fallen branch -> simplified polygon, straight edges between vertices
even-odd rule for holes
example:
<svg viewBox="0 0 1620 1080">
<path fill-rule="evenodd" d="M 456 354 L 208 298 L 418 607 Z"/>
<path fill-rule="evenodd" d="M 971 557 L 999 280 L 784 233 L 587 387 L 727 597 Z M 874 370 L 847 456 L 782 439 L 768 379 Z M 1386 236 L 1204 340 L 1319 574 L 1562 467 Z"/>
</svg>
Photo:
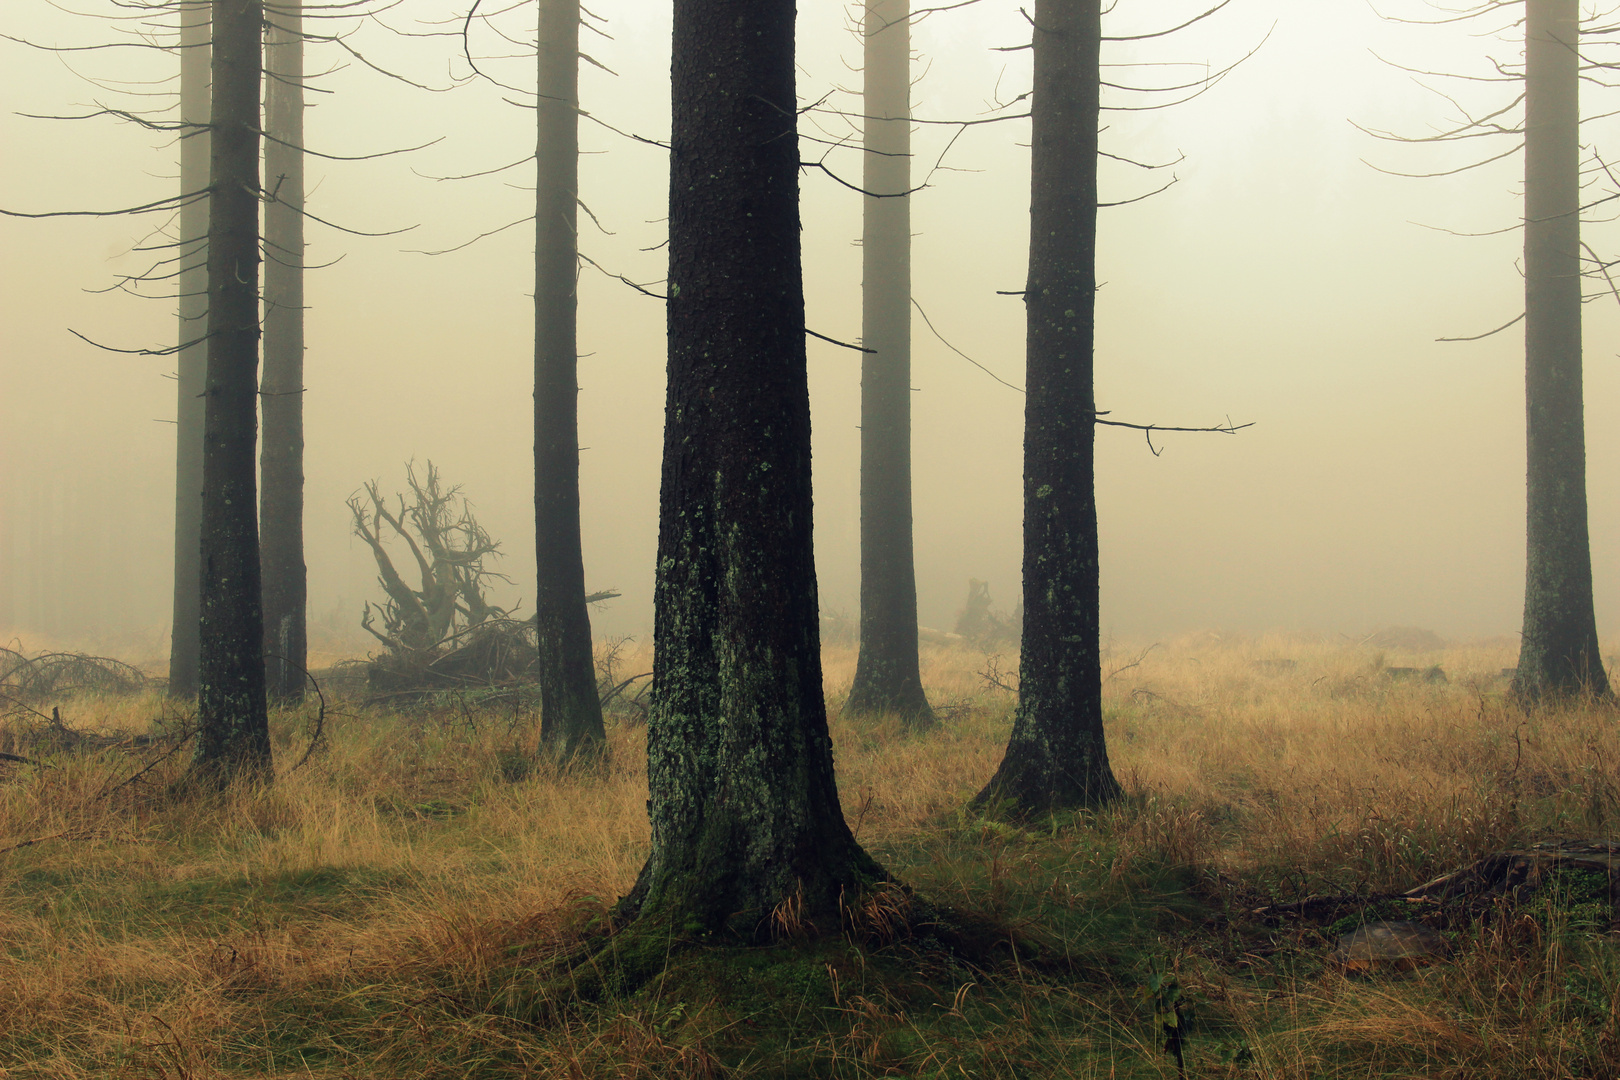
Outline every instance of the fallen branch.
<svg viewBox="0 0 1620 1080">
<path fill-rule="evenodd" d="M 1571 867 L 1604 871 L 1613 881 L 1620 870 L 1620 842 L 1590 839 L 1548 842 L 1528 848 L 1494 852 L 1465 867 L 1437 877 L 1402 894 L 1409 899 L 1439 898 L 1443 900 L 1459 894 L 1517 894 L 1520 890 L 1535 887 L 1554 870 Z"/>
<path fill-rule="evenodd" d="M 651 677 L 653 673 L 648 672 L 633 676 L 619 683 L 600 699 L 600 707 L 604 708 L 623 691 L 638 680 Z"/>
</svg>

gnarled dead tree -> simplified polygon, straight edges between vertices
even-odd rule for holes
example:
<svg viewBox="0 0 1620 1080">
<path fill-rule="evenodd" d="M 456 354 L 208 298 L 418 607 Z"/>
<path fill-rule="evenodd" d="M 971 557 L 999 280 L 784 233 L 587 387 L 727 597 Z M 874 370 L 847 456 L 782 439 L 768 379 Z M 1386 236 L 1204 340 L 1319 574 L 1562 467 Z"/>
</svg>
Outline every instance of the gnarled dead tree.
<svg viewBox="0 0 1620 1080">
<path fill-rule="evenodd" d="M 355 532 L 372 550 L 386 598 L 382 604 L 366 603 L 360 624 L 387 649 L 372 660 L 367 678 L 372 690 L 393 693 L 533 681 L 538 654 L 535 618 L 514 620 L 511 610 L 491 603 L 486 595 L 489 582 L 510 580 L 487 565 L 500 555 L 500 546 L 477 521 L 459 485 L 443 486 L 437 468 L 429 461 L 423 477 L 407 464 L 407 491 L 385 499 L 375 481 L 348 500 Z M 390 541 L 403 542 L 415 564 L 414 585 L 396 566 L 387 546 Z M 585 595 L 587 604 L 617 597 L 619 593 L 609 590 Z"/>
<path fill-rule="evenodd" d="M 356 535 L 367 543 L 375 557 L 386 598 L 382 605 L 366 604 L 360 624 L 387 648 L 392 667 L 402 675 L 412 668 L 425 672 L 473 631 L 488 624 L 510 622 L 508 611 L 487 601 L 484 588 L 490 580 L 507 580 L 487 566 L 485 561 L 499 556 L 499 545 L 477 521 L 458 485 L 443 486 L 437 468 L 430 461 L 420 479 L 412 465 L 407 465 L 408 494 L 396 494 L 392 508 L 374 481 L 348 500 Z M 408 582 L 396 567 L 385 543 L 392 538 L 403 542 L 415 562 L 418 585 Z"/>
</svg>

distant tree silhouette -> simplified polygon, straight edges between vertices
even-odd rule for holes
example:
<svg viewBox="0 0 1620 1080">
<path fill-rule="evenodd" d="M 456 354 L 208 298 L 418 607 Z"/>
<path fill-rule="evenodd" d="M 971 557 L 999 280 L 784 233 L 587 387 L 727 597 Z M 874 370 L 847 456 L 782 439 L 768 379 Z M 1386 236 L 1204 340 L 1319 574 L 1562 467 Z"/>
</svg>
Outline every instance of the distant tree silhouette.
<svg viewBox="0 0 1620 1080">
<path fill-rule="evenodd" d="M 584 579 L 580 512 L 577 357 L 578 81 L 580 9 L 578 0 L 541 0 L 538 45 L 534 420 L 537 582 L 536 610 L 542 746 L 562 760 L 604 744 L 605 732 L 597 687 Z"/>
<path fill-rule="evenodd" d="M 1579 125 L 1579 14 L 1576 0 L 1525 0 L 1525 233 L 1524 242 L 1527 474 L 1527 553 L 1523 632 L 1513 691 L 1525 701 L 1574 693 L 1608 696 L 1609 686 L 1598 643 L 1594 608 L 1586 488 L 1582 349 Z"/>
<path fill-rule="evenodd" d="M 303 5 L 301 0 L 276 0 L 266 11 L 264 50 L 265 131 L 264 160 L 268 198 L 264 213 L 264 365 L 261 389 L 263 421 L 260 504 L 261 564 L 267 692 L 272 699 L 295 700 L 303 695 L 307 662 L 307 582 L 303 537 L 303 406 L 305 343 L 304 332 L 304 74 Z"/>
<path fill-rule="evenodd" d="M 910 0 L 867 0 L 862 28 L 864 46 L 863 307 L 862 357 L 860 644 L 856 671 L 846 708 L 854 713 L 896 712 L 916 727 L 935 723 L 920 680 L 912 513 L 910 332 L 911 326 L 910 127 Z"/>
<path fill-rule="evenodd" d="M 201 512 L 204 391 L 206 369 L 207 261 L 208 200 L 194 199 L 180 206 L 176 256 L 178 260 L 178 313 L 176 467 L 173 593 L 169 693 L 184 696 L 196 694 L 199 656 Z M 180 20 L 180 148 L 181 160 L 180 193 L 184 195 L 206 189 L 210 164 L 209 93 L 211 50 L 211 0 L 182 0 L 178 9 Z"/>
<path fill-rule="evenodd" d="M 1521 150 L 1524 154 L 1523 265 L 1525 306 L 1522 314 L 1487 334 L 1442 340 L 1476 341 L 1524 322 L 1526 417 L 1526 569 L 1521 649 L 1513 685 L 1514 695 L 1526 705 L 1548 697 L 1609 696 L 1610 690 L 1598 643 L 1593 596 L 1586 488 L 1582 345 L 1583 276 L 1606 276 L 1607 268 L 1581 239 L 1582 191 L 1579 95 L 1583 64 L 1595 72 L 1613 66 L 1583 60 L 1580 15 L 1577 0 L 1487 0 L 1471 8 L 1452 11 L 1432 21 L 1453 24 L 1523 7 L 1523 62 L 1492 60 L 1492 73 L 1482 81 L 1519 83 L 1519 97 L 1478 117 L 1464 113 L 1464 121 L 1453 128 L 1416 137 L 1369 130 L 1370 134 L 1393 142 L 1478 144 L 1503 137 L 1517 142 L 1509 149 L 1442 172 L 1398 173 L 1419 176 L 1453 175 L 1494 162 Z M 1608 168 L 1594 152 L 1594 174 L 1608 174 Z M 1521 123 L 1513 115 L 1520 100 L 1525 107 Z M 1599 27 L 1594 32 L 1611 33 L 1617 27 Z M 1477 83 L 1472 75 L 1451 76 Z"/>
</svg>

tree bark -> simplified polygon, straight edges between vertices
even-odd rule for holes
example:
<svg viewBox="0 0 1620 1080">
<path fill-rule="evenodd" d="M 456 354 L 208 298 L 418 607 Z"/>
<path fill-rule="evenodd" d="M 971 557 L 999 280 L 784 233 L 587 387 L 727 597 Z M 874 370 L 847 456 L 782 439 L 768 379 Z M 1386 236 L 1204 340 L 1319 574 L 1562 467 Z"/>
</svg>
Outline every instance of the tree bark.
<svg viewBox="0 0 1620 1080">
<path fill-rule="evenodd" d="M 264 160 L 271 200 L 265 208 L 264 367 L 261 398 L 264 424 L 261 453 L 261 565 L 267 693 L 272 699 L 295 701 L 303 696 L 307 663 L 306 597 L 307 586 L 303 539 L 303 473 L 304 261 L 303 49 L 301 0 L 277 0 L 268 10 L 265 31 L 265 128 L 271 137 L 265 141 Z"/>
<path fill-rule="evenodd" d="M 855 841 L 840 810 L 823 697 L 812 529 L 810 437 L 798 203 L 793 0 L 675 0 L 669 232 L 668 374 L 655 605 L 654 702 L 647 729 L 652 851 L 622 910 L 682 935 L 722 933 L 746 939 L 768 937 L 778 916 L 836 932 L 842 896 L 885 875 Z"/>
<path fill-rule="evenodd" d="M 591 630 L 585 595 L 580 516 L 577 359 L 578 58 L 580 13 L 578 0 L 540 0 L 535 277 L 535 491 L 537 584 L 538 680 L 541 698 L 541 743 L 548 753 L 563 760 L 605 744 L 605 731 L 595 677 Z"/>
<path fill-rule="evenodd" d="M 1032 171 L 1030 255 L 1025 297 L 1027 317 L 1027 387 L 1024 494 L 1023 624 L 1019 699 L 1006 757 L 975 803 L 1023 816 L 1104 804 L 1121 794 L 1105 750 L 1101 704 L 1098 541 L 1094 475 L 1095 412 L 1093 366 L 1101 18 L 1099 0 L 1037 0 L 1033 22 Z"/>
<path fill-rule="evenodd" d="M 209 305 L 203 458 L 199 702 L 194 775 L 210 784 L 222 785 L 238 778 L 268 779 L 272 765 L 266 713 L 255 465 L 259 326 L 259 151 L 262 2 L 258 0 L 213 0 L 211 190 L 208 244 Z"/>
<path fill-rule="evenodd" d="M 200 199 L 180 209 L 178 247 L 178 311 L 176 477 L 173 595 L 169 692 L 181 696 L 191 696 L 197 692 L 199 647 L 202 460 L 206 358 L 208 199 Z M 209 132 L 211 39 L 209 0 L 191 0 L 180 8 L 181 45 L 180 104 L 182 123 L 188 125 L 180 139 L 181 194 L 203 191 L 209 184 L 210 136 Z"/>
<path fill-rule="evenodd" d="M 1526 292 L 1527 559 L 1523 633 L 1514 691 L 1523 701 L 1578 694 L 1605 696 L 1610 692 L 1596 633 L 1586 494 L 1581 324 L 1578 109 L 1578 8 L 1576 0 L 1526 0 L 1525 288 Z"/>
<path fill-rule="evenodd" d="M 909 0 L 868 0 L 864 26 L 864 164 L 863 195 L 863 346 L 873 350 L 862 359 L 860 645 L 855 676 L 846 708 L 855 714 L 896 713 L 916 727 L 936 723 L 920 681 L 911 486 L 910 373 L 911 236 L 909 196 L 898 194 L 910 190 L 910 67 Z"/>
</svg>

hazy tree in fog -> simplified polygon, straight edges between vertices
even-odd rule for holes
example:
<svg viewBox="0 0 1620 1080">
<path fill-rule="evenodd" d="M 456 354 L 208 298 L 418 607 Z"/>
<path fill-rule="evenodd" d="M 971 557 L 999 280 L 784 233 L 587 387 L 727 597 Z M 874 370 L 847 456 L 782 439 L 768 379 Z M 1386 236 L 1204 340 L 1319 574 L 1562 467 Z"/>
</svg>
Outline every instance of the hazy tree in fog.
<svg viewBox="0 0 1620 1080">
<path fill-rule="evenodd" d="M 173 598 L 169 692 L 189 696 L 197 691 L 201 571 L 200 567 L 202 464 L 206 354 L 208 200 L 184 202 L 179 212 L 178 261 L 178 310 L 176 477 Z M 202 191 L 208 186 L 209 158 L 210 0 L 181 0 L 180 67 L 181 167 L 180 188 L 182 195 Z"/>
<path fill-rule="evenodd" d="M 577 349 L 578 76 L 580 9 L 578 0 L 539 0 L 535 284 L 535 498 L 537 566 L 536 615 L 542 746 L 562 759 L 606 742 L 596 682 L 582 558 L 579 475 Z"/>
<path fill-rule="evenodd" d="M 800 240 L 794 51 L 795 0 L 674 0 L 669 224 L 668 375 L 655 600 L 654 702 L 647 726 L 651 853 L 622 909 L 656 925 L 757 937 L 771 933 L 770 916 L 785 901 L 823 929 L 838 925 L 840 896 L 884 875 L 854 839 L 840 810 L 824 703 L 812 534 L 810 432 Z"/>
<path fill-rule="evenodd" d="M 298 699 L 303 693 L 307 660 L 306 611 L 307 588 L 303 536 L 304 218 L 304 138 L 303 5 L 300 0 L 278 0 L 267 7 L 264 40 L 265 143 L 264 160 L 268 198 L 264 214 L 264 363 L 261 391 L 263 421 L 260 500 L 261 572 L 267 693 L 275 699 Z"/>
<path fill-rule="evenodd" d="M 259 323 L 259 181 L 262 0 L 213 0 L 211 146 L 208 245 L 208 299 L 201 537 L 201 597 L 198 726 L 193 772 L 205 783 L 222 784 L 236 777 L 268 778 L 271 768 L 265 692 L 264 638 L 260 596 L 260 554 L 256 515 L 256 459 Z"/>
<path fill-rule="evenodd" d="M 1609 688 L 1596 633 L 1586 491 L 1582 350 L 1579 130 L 1579 14 L 1577 0 L 1526 0 L 1525 233 L 1524 243 L 1527 467 L 1527 562 L 1522 644 L 1513 690 L 1524 700 L 1575 693 L 1607 695 Z"/>
<path fill-rule="evenodd" d="M 1582 262 L 1579 86 L 1583 64 L 1595 71 L 1614 65 L 1584 62 L 1578 0 L 1524 0 L 1523 126 L 1504 118 L 1518 100 L 1478 118 L 1465 113 L 1463 122 L 1452 129 L 1413 138 L 1382 132 L 1369 133 L 1394 142 L 1475 144 L 1488 137 L 1522 138 L 1525 158 L 1523 226 L 1524 237 L 1526 440 L 1526 572 L 1521 647 L 1513 693 L 1524 702 L 1573 694 L 1608 695 L 1609 687 L 1596 633 L 1586 489 L 1582 353 Z M 1458 22 L 1482 15 L 1489 17 L 1516 6 L 1511 0 L 1487 0 L 1470 9 L 1450 13 L 1437 22 Z M 1482 79 L 1462 73 L 1452 77 L 1473 81 L 1516 81 L 1515 62 L 1494 61 L 1495 73 Z M 1427 176 L 1457 174 L 1510 155 L 1517 147 L 1441 173 L 1397 174 Z M 1592 274 L 1607 273 L 1593 256 Z M 1608 172 L 1594 154 L 1597 171 Z M 1492 334 L 1518 323 L 1517 317 Z"/>
<path fill-rule="evenodd" d="M 911 291 L 910 160 L 910 0 L 868 0 L 863 19 L 864 63 L 863 278 L 863 346 L 870 350 L 862 360 L 860 646 L 855 676 L 846 707 L 854 713 L 895 712 L 918 726 L 935 722 L 920 681 L 911 484 L 910 363 Z"/>
<path fill-rule="evenodd" d="M 1120 795 L 1105 747 L 1100 682 L 1099 555 L 1094 475 L 1095 410 L 1093 369 L 1101 21 L 1099 0 L 1037 0 L 1032 19 L 1033 47 L 1030 243 L 1025 297 L 1027 361 L 1024 466 L 1023 626 L 1018 703 L 1006 755 L 975 803 L 1026 815 L 1062 808 L 1098 806 Z"/>
</svg>

